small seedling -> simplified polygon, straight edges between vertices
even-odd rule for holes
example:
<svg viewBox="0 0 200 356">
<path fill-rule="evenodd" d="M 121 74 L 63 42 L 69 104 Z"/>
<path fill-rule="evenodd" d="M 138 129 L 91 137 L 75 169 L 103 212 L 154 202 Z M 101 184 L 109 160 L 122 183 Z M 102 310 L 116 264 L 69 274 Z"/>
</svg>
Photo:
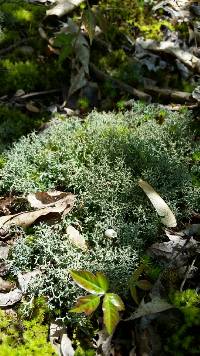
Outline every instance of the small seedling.
<svg viewBox="0 0 200 356">
<path fill-rule="evenodd" d="M 74 281 L 82 288 L 91 293 L 90 295 L 82 296 L 77 299 L 75 307 L 70 310 L 70 312 L 80 313 L 84 313 L 87 315 L 91 315 L 98 307 L 101 301 L 101 297 L 103 297 L 102 307 L 103 313 L 103 321 L 107 331 L 110 335 L 113 333 L 120 319 L 120 315 L 119 312 L 124 310 L 125 308 L 124 304 L 121 298 L 117 294 L 111 293 L 107 293 L 109 286 L 109 282 L 106 276 L 102 272 L 97 272 L 96 275 L 88 271 L 84 270 L 75 271 L 71 269 L 70 274 Z"/>
<path fill-rule="evenodd" d="M 148 280 L 144 279 L 139 279 L 143 273 L 145 268 L 145 266 L 143 263 L 139 265 L 139 266 L 133 273 L 130 279 L 129 283 L 129 287 L 131 295 L 136 304 L 139 304 L 138 295 L 137 289 L 139 288 L 140 289 L 146 291 L 150 290 L 152 287 L 152 285 Z"/>
</svg>

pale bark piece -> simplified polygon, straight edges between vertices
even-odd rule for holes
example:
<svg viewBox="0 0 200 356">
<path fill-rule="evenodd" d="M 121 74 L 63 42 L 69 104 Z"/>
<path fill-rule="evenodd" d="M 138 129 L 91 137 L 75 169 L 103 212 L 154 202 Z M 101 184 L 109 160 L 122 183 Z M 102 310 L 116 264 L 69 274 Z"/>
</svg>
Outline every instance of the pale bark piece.
<svg viewBox="0 0 200 356">
<path fill-rule="evenodd" d="M 75 352 L 74 348 L 73 350 L 72 342 L 68 336 L 66 327 L 65 327 L 58 322 L 56 321 L 55 321 L 50 324 L 50 336 L 49 334 L 50 342 L 51 344 L 58 356 L 74 356 Z"/>
<path fill-rule="evenodd" d="M 49 333 L 49 339 L 51 344 L 55 351 L 58 356 L 62 356 L 61 353 L 60 346 L 61 338 L 64 332 L 65 328 L 59 324 L 57 323 L 59 322 L 55 321 L 50 324 Z"/>
<path fill-rule="evenodd" d="M 147 303 L 146 302 L 145 304 L 143 299 L 135 313 L 131 316 L 129 320 L 132 320 L 145 316 L 161 312 L 174 308 L 174 306 L 170 304 L 166 301 L 157 297 L 156 297 Z"/>
<path fill-rule="evenodd" d="M 46 216 L 51 213 L 55 213 L 63 216 L 67 214 L 73 207 L 75 199 L 75 195 L 74 195 L 70 193 L 63 193 L 62 197 L 58 200 L 54 199 L 54 202 L 47 203 L 46 207 L 44 207 L 35 211 L 29 212 L 24 212 L 17 214 L 5 216 L 0 217 L 0 228 L 4 228 L 5 229 L 14 224 L 23 227 L 27 227 L 31 225 L 39 218 Z M 36 196 L 44 197 L 46 193 L 36 193 Z M 35 201 L 34 201 L 33 205 L 37 205 Z M 43 201 L 41 204 L 43 204 L 42 206 L 45 206 Z M 29 203 L 31 200 L 29 196 L 29 198 Z M 39 199 L 42 201 L 44 200 Z M 38 204 L 39 205 L 39 201 Z"/>
<path fill-rule="evenodd" d="M 167 0 L 165 1 L 158 1 L 155 6 L 154 4 L 153 11 L 156 11 L 160 9 L 161 9 L 168 13 L 171 17 L 172 19 L 177 20 L 188 21 L 188 20 L 190 17 L 190 12 L 189 10 L 191 2 L 190 0 L 175 0 L 177 1 L 171 0 Z"/>
<path fill-rule="evenodd" d="M 61 351 L 61 355 L 64 356 L 74 356 L 75 352 L 74 348 L 73 350 L 72 342 L 68 336 L 66 332 L 65 334 L 63 334 L 61 341 L 61 347 L 60 345 Z"/>
<path fill-rule="evenodd" d="M 5 280 L 4 279 L 0 277 L 0 292 L 4 292 L 2 293 L 9 292 L 13 287 L 13 283 L 10 282 Z"/>
<path fill-rule="evenodd" d="M 52 8 L 46 11 L 46 15 L 49 16 L 54 15 L 60 17 L 61 17 L 69 13 L 75 8 L 81 4 L 84 0 L 58 0 L 56 5 Z"/>
<path fill-rule="evenodd" d="M 26 293 L 29 286 L 40 274 L 41 276 L 41 271 L 39 270 L 35 270 L 22 274 L 23 273 L 19 273 L 17 277 L 18 279 L 19 286 L 23 293 Z"/>
<path fill-rule="evenodd" d="M 169 207 L 156 191 L 155 191 L 153 187 L 145 181 L 141 179 L 140 179 L 138 183 L 139 185 L 143 190 L 153 205 L 158 214 L 161 217 L 161 221 L 165 226 L 169 227 L 173 227 L 177 226 L 176 218 L 175 217 L 173 213 Z"/>
<path fill-rule="evenodd" d="M 20 301 L 22 298 L 22 291 L 20 289 L 16 288 L 8 293 L 0 293 L 0 307 L 8 307 L 13 305 Z"/>
<path fill-rule="evenodd" d="M 85 238 L 81 235 L 77 229 L 76 229 L 71 225 L 69 225 L 66 230 L 70 243 L 75 246 L 79 248 L 84 251 L 86 251 L 88 248 Z"/>
</svg>

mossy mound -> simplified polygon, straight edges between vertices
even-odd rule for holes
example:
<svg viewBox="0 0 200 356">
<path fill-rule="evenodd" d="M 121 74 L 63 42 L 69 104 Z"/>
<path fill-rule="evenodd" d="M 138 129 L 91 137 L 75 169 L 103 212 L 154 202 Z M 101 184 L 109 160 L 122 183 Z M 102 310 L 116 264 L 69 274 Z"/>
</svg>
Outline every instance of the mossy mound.
<svg viewBox="0 0 200 356">
<path fill-rule="evenodd" d="M 42 123 L 44 119 L 40 115 L 35 118 L 35 114 L 28 113 L 24 113 L 17 109 L 11 108 L 5 105 L 0 105 L 0 153 L 6 147 L 21 136 L 26 134 L 33 130 L 38 128 Z M 1 161 L 3 165 L 3 158 L 0 162 L 1 167 Z"/>
<path fill-rule="evenodd" d="M 10 0 L 0 6 L 0 49 L 6 49 L 10 46 L 17 44 L 17 46 L 3 55 L 0 65 L 0 70 L 1 74 L 0 79 L 0 95 L 8 94 L 9 95 L 14 94 L 18 89 L 22 89 L 26 92 L 35 91 L 39 91 L 51 89 L 60 88 L 60 82 L 65 74 L 61 68 L 57 63 L 57 59 L 47 51 L 47 43 L 41 37 L 38 31 L 40 24 L 45 16 L 47 6 L 34 4 L 29 4 L 25 1 L 21 0 L 15 1 Z"/>
<path fill-rule="evenodd" d="M 2 310 L 0 310 L 0 356 L 6 356 L 8 355 L 13 356 L 56 356 L 56 355 L 50 343 L 47 341 L 48 337 L 48 325 L 44 322 L 44 318 L 43 311 L 41 314 L 41 307 L 37 306 L 37 314 L 31 320 L 27 320 L 20 318 L 16 315 L 9 314 Z"/>
<path fill-rule="evenodd" d="M 45 271 L 44 277 L 38 280 L 33 293 L 43 293 L 49 296 L 51 306 L 71 306 L 77 291 L 66 271 L 71 268 L 77 269 L 83 268 L 94 271 L 100 270 L 110 277 L 113 289 L 123 294 L 132 271 L 137 263 L 140 252 L 148 245 L 162 236 L 164 232 L 152 206 L 138 184 L 139 177 L 147 180 L 160 194 L 173 210 L 179 222 L 189 218 L 193 210 L 197 210 L 199 205 L 199 187 L 193 184 L 193 174 L 191 168 L 192 156 L 196 149 L 190 124 L 190 113 L 176 113 L 162 110 L 158 107 L 137 104 L 130 113 L 91 113 L 83 123 L 78 118 L 68 119 L 38 135 L 33 134 L 23 138 L 9 151 L 3 156 L 6 161 L 2 170 L 0 188 L 1 194 L 8 192 L 26 194 L 30 192 L 53 189 L 71 191 L 77 195 L 77 205 L 65 221 L 53 227 L 39 226 L 17 242 L 12 253 L 12 273 L 29 270 L 42 265 Z M 88 240 L 90 247 L 89 253 L 80 251 L 69 244 L 66 235 L 66 227 L 69 223 L 81 225 L 83 236 Z M 104 233 L 110 227 L 118 232 L 115 240 L 105 238 Z M 192 168 L 196 173 L 199 169 L 194 163 Z M 162 125 L 159 119 L 162 113 Z"/>
</svg>

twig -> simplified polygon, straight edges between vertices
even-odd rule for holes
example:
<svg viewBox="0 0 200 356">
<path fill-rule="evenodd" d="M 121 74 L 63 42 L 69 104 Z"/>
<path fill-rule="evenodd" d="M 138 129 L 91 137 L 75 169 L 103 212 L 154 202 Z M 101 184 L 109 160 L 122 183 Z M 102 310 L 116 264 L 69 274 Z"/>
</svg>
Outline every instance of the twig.
<svg viewBox="0 0 200 356">
<path fill-rule="evenodd" d="M 180 289 L 181 293 L 183 290 L 183 288 L 187 279 L 188 279 L 188 277 L 194 266 L 195 260 L 196 262 L 196 257 L 195 257 L 191 265 L 189 266 L 185 275 L 185 277 L 181 284 Z"/>
<path fill-rule="evenodd" d="M 191 93 L 178 91 L 171 89 L 162 88 L 155 86 L 144 86 L 145 91 L 155 95 L 156 94 L 162 98 L 171 99 L 175 101 L 178 101 L 182 103 L 189 102 L 195 102 L 195 101 L 192 97 Z"/>
<path fill-rule="evenodd" d="M 54 93 L 58 93 L 61 92 L 61 89 L 52 89 L 48 90 L 36 92 L 25 94 L 21 96 L 17 97 L 16 95 L 15 100 L 17 99 L 18 100 L 23 100 L 38 96 L 50 94 Z"/>
<path fill-rule="evenodd" d="M 12 51 L 13 50 L 19 46 L 20 45 L 26 43 L 30 40 L 30 38 L 28 39 L 22 39 L 13 44 L 6 48 L 1 49 L 0 52 L 0 56 Z"/>
<path fill-rule="evenodd" d="M 90 63 L 90 70 L 99 81 L 111 81 L 114 85 L 123 90 L 127 92 L 135 97 L 145 101 L 151 102 L 151 96 L 148 94 L 144 92 L 134 88 L 131 86 L 119 80 L 114 78 L 100 70 L 92 63 Z"/>
</svg>

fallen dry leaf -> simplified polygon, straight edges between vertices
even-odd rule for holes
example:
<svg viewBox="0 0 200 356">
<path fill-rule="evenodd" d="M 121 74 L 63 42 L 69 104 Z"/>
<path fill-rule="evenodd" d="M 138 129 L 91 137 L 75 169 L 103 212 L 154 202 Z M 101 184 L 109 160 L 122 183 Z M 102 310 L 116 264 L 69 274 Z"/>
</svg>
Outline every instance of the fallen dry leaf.
<svg viewBox="0 0 200 356">
<path fill-rule="evenodd" d="M 35 113 L 39 113 L 40 111 L 40 109 L 33 104 L 35 103 L 31 101 L 26 104 L 26 109 L 31 112 Z"/>
<path fill-rule="evenodd" d="M 56 16 L 61 17 L 67 14 L 72 11 L 75 7 L 79 6 L 84 0 L 58 0 L 56 5 L 52 8 L 46 11 L 46 15 L 49 16 L 55 15 Z"/>
<path fill-rule="evenodd" d="M 30 204 L 32 204 L 36 206 L 40 204 L 42 208 L 35 211 L 18 213 L 18 214 L 9 215 L 0 217 L 0 228 L 4 228 L 5 229 L 14 224 L 23 227 L 27 227 L 33 224 L 37 219 L 48 215 L 52 213 L 64 216 L 65 215 L 71 210 L 74 204 L 75 199 L 75 195 L 71 193 L 65 193 L 61 194 L 63 192 L 60 192 L 61 196 L 62 196 L 60 199 L 55 201 L 55 197 L 53 202 L 48 203 L 45 206 L 44 202 L 45 201 L 39 203 L 39 199 L 37 203 L 36 204 L 36 199 L 35 201 Z M 46 197 L 47 199 L 48 193 L 47 195 L 40 193 L 36 193 L 35 196 Z M 29 202 L 32 201 L 29 196 Z"/>
<path fill-rule="evenodd" d="M 13 202 L 14 198 L 15 197 L 0 197 L 0 213 L 1 211 L 4 215 L 9 214 L 10 214 L 10 210 L 9 209 Z"/>
<path fill-rule="evenodd" d="M 4 292 L 2 293 L 9 292 L 13 287 L 13 283 L 9 282 L 11 281 L 6 281 L 2 278 L 0 276 L 0 292 Z"/>
<path fill-rule="evenodd" d="M 8 293 L 0 293 L 0 307 L 6 307 L 11 306 L 15 304 L 20 301 L 22 297 L 22 293 L 20 289 L 16 288 Z"/>
<path fill-rule="evenodd" d="M 158 214 L 161 218 L 161 222 L 166 226 L 169 227 L 173 227 L 177 226 L 176 218 L 175 217 L 173 213 L 169 207 L 156 191 L 155 191 L 153 187 L 145 181 L 141 179 L 140 179 L 138 184 L 143 190 L 153 205 L 156 210 Z"/>
<path fill-rule="evenodd" d="M 86 251 L 88 248 L 85 238 L 81 235 L 77 229 L 76 229 L 71 225 L 69 225 L 66 230 L 69 240 L 71 243 L 73 245 L 79 248 L 84 251 Z"/>
<path fill-rule="evenodd" d="M 28 194 L 27 199 L 32 208 L 40 209 L 51 206 L 55 205 L 59 200 L 60 204 L 62 201 L 70 200 L 68 201 L 74 203 L 75 196 L 71 193 L 64 192 L 58 191 L 49 191 L 47 192 L 40 192 L 32 193 Z"/>
<path fill-rule="evenodd" d="M 146 303 L 145 304 L 143 299 L 142 301 L 137 309 L 132 315 L 129 319 L 129 320 L 133 320 L 138 318 L 152 314 L 161 312 L 175 307 L 166 301 L 165 300 L 158 297 L 154 297 L 150 302 Z"/>
</svg>

